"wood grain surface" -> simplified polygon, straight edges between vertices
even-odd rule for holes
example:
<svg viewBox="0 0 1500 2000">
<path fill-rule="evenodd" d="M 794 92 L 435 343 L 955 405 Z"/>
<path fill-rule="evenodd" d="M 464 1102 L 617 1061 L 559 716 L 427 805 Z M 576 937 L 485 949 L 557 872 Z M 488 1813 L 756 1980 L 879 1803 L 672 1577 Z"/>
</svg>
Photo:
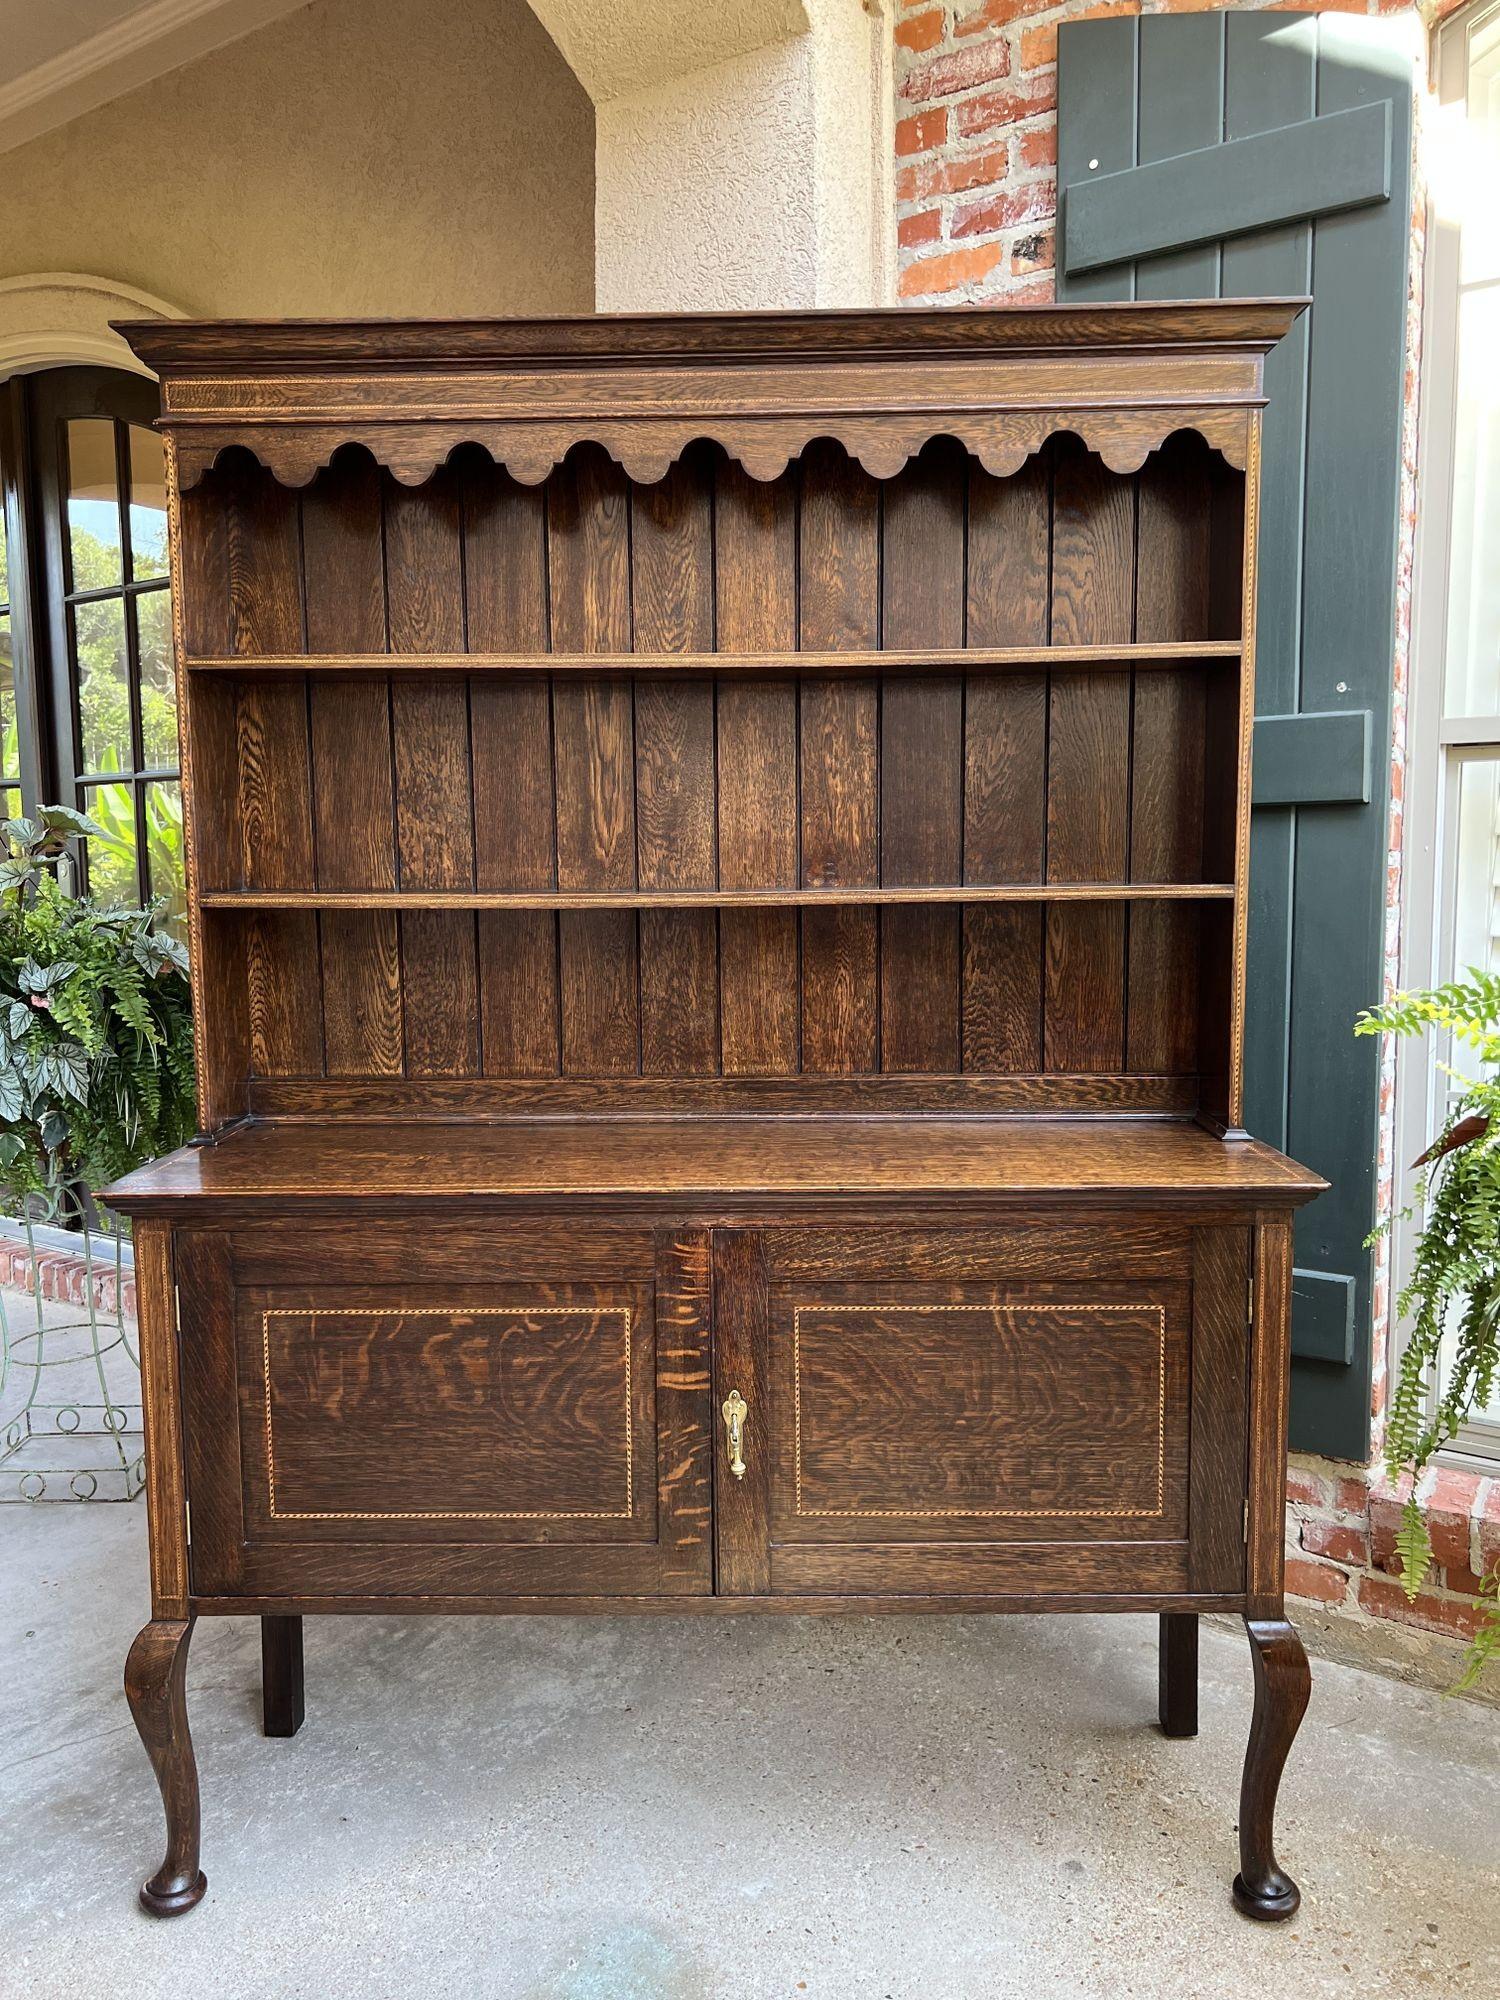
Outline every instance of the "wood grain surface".
<svg viewBox="0 0 1500 2000">
<path fill-rule="evenodd" d="M 1321 1189 L 1321 1180 L 1257 1141 L 1226 1144 L 1190 1122 L 1119 1120 L 792 1119 L 734 1118 L 467 1121 L 362 1124 L 356 1121 L 251 1123 L 228 1134 L 216 1146 L 187 1149 L 136 1171 L 116 1184 L 108 1198 L 123 1213 L 141 1213 L 198 1197 L 247 1199 L 314 1193 L 323 1199 L 401 1196 L 414 1203 L 454 1195 L 709 1195 L 716 1199 L 803 1192 L 905 1196 L 941 1191 L 1030 1200 L 1043 1196 L 1133 1192 L 1148 1200 L 1180 1196 L 1294 1202 Z"/>
<path fill-rule="evenodd" d="M 209 670 L 187 676 L 212 787 L 197 898 L 199 928 L 225 967 L 204 999 L 211 1102 L 242 1103 L 249 1079 L 403 1079 L 415 1105 L 432 1082 L 475 1076 L 608 1087 L 620 1080 L 1049 1075 L 1058 1108 L 1082 1105 L 1081 1075 L 1156 1077 L 1221 1077 L 1236 1003 L 1234 924 L 1213 922 L 1205 905 L 1238 898 L 1239 843 L 1222 801 L 1223 718 L 1238 712 L 1239 653 L 1199 520 L 1230 473 L 1202 442 L 1182 437 L 1136 473 L 1113 473 L 1075 439 L 1056 438 L 1008 479 L 937 439 L 895 477 L 877 480 L 826 439 L 777 480 L 758 480 L 705 444 L 643 483 L 584 443 L 538 489 L 472 453 L 415 487 L 346 451 L 298 497 L 238 460 L 193 490 L 183 575 Z M 230 785 L 214 725 L 227 693 L 235 713 Z"/>
</svg>

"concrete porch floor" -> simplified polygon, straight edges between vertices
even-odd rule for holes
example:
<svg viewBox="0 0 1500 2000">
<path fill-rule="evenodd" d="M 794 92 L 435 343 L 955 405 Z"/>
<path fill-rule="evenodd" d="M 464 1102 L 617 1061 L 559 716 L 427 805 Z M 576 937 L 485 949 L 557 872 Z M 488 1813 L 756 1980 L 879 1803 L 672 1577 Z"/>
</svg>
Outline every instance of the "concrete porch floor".
<svg viewBox="0 0 1500 2000">
<path fill-rule="evenodd" d="M 1237 1917 L 1226 1896 L 1252 1674 L 1242 1635 L 1204 1626 L 1201 1737 L 1172 1743 L 1155 1732 L 1155 1621 L 1142 1618 L 310 1620 L 307 1629 L 308 1724 L 292 1742 L 259 1736 L 256 1621 L 203 1621 L 194 1637 L 188 1687 L 204 1791 L 206 1901 L 186 1918 L 159 1924 L 137 1910 L 134 1890 L 161 1854 L 157 1796 L 119 1690 L 124 1653 L 146 1612 L 143 1508 L 55 1505 L 0 1512 L 0 1723 L 7 1748 L 0 1789 L 7 1861 L 0 1883 L 0 1990 L 41 2000 L 104 1992 L 242 2000 L 491 2000 L 1052 2000 L 1412 1995 L 1494 1995 L 1500 1976 L 1500 1749 L 1493 1712 L 1322 1661 L 1282 1795 L 1279 1847 L 1305 1898 L 1292 1925 L 1260 1928 Z"/>
</svg>

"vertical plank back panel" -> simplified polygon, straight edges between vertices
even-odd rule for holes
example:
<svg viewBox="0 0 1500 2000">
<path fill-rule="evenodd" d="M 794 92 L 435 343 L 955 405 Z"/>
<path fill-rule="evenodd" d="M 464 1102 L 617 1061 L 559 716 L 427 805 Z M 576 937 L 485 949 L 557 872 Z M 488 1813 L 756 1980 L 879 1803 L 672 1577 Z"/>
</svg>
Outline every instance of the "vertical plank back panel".
<svg viewBox="0 0 1500 2000">
<path fill-rule="evenodd" d="M 623 676 L 559 679 L 553 690 L 558 885 L 574 889 L 635 888 L 635 788 L 630 684 Z M 553 646 L 569 652 L 628 651 L 631 645 L 629 488 L 623 474 L 598 447 L 580 447 L 554 474 L 548 488 L 548 542 Z M 638 947 L 636 918 L 632 911 L 564 911 L 559 916 L 562 1068 L 565 1074 L 630 1075 L 639 1067 Z"/>
<path fill-rule="evenodd" d="M 1070 670 L 1052 673 L 1049 703 L 1047 881 L 1124 880 L 1128 861 L 1130 676 Z M 1131 483 L 1111 474 L 1075 440 L 1064 439 L 1055 447 L 1051 635 L 1053 644 L 1106 644 L 1131 640 L 1134 596 L 1134 492 Z M 1124 984 L 1126 912 L 1120 904 L 1056 904 L 1048 906 L 1044 1035 L 1046 1068 L 1066 1072 L 1118 1071 L 1123 1064 L 1125 1036 Z"/>
<path fill-rule="evenodd" d="M 721 887 L 797 886 L 797 693 L 790 679 L 722 680 L 718 688 L 718 854 Z M 716 626 L 719 650 L 730 653 L 792 649 L 797 639 L 796 475 L 759 483 L 731 461 L 717 466 L 715 502 Z M 777 909 L 725 910 L 720 913 L 721 1058 L 725 1074 L 792 1074 L 798 1068 L 800 1027 L 797 982 L 798 933 L 795 912 Z"/>
<path fill-rule="evenodd" d="M 896 672 L 887 674 L 882 695 L 880 835 L 881 881 L 889 887 L 959 881 L 963 842 L 963 686 L 958 675 L 903 676 Z M 939 439 L 884 488 L 882 645 L 888 653 L 908 648 L 955 648 L 964 645 L 967 464 L 961 452 Z M 884 1070 L 955 1072 L 960 1063 L 960 911 L 952 906 L 899 906 L 881 910 L 881 1057 Z"/>
<path fill-rule="evenodd" d="M 1204 865 L 1211 879 L 1230 880 L 1246 857 L 1239 854 L 1238 778 L 1241 749 L 1243 678 L 1226 674 L 1214 677 L 1206 691 Z M 1213 635 L 1235 637 L 1241 634 L 1246 551 L 1245 476 L 1219 463 L 1212 469 L 1209 529 L 1211 555 L 1210 630 Z"/>
<path fill-rule="evenodd" d="M 306 679 L 289 676 L 242 680 L 238 686 L 237 733 L 242 878 L 249 886 L 271 888 L 292 887 L 315 880 Z M 297 653 L 303 646 L 300 539 L 297 498 L 256 467 L 246 469 L 237 482 L 228 515 L 229 644 L 236 654 Z M 323 1058 L 316 916 L 298 912 L 260 912 L 245 926 L 252 1070 L 267 1076 L 321 1074 Z"/>
<path fill-rule="evenodd" d="M 1171 881 L 1201 879 L 1203 860 L 1205 685 L 1201 669 L 1137 674 L 1132 733 L 1130 875 L 1134 880 Z M 1178 438 L 1148 460 L 1138 479 L 1136 631 L 1139 640 L 1171 641 L 1204 638 L 1209 624 L 1210 499 L 1206 450 L 1197 439 Z M 1130 913 L 1126 1068 L 1142 1072 L 1186 1073 L 1197 1067 L 1197 997 L 1200 912 L 1182 904 L 1137 904 Z"/>
<path fill-rule="evenodd" d="M 237 884 L 243 879 L 238 828 L 237 690 L 233 683 L 194 682 L 182 676 L 184 792 L 189 897 L 195 902 L 205 888 Z M 251 1054 L 245 955 L 246 926 L 236 920 L 205 912 L 194 925 L 195 1041 L 200 1126 L 207 1132 L 242 1113 Z M 179 497 L 179 525 L 174 557 L 174 583 L 182 642 L 189 653 L 229 653 L 228 519 L 224 472 L 217 472 Z M 168 477 L 175 477 L 175 455 L 168 458 Z"/>
<path fill-rule="evenodd" d="M 979 883 L 1035 883 L 1044 880 L 1046 826 L 1047 676 L 1043 673 L 975 674 L 966 678 L 964 764 L 964 881 Z M 1042 453 L 1010 479 L 997 479 L 971 464 L 969 498 L 967 643 L 972 646 L 1045 646 L 1050 622 L 1051 459 Z M 1042 1069 L 1043 909 L 1040 905 L 966 905 L 963 915 L 963 1066 L 966 1070 L 1033 1073 Z"/>
<path fill-rule="evenodd" d="M 463 680 L 395 674 L 391 682 L 399 880 L 407 889 L 460 889 L 474 886 L 474 853 L 467 689 Z M 465 635 L 460 519 L 456 476 L 444 469 L 420 489 L 407 489 L 390 480 L 385 489 L 386 572 L 391 652 L 463 651 Z M 475 921 L 468 912 L 403 911 L 401 933 L 407 1073 L 414 1077 L 475 1075 L 479 1067 Z"/>
<path fill-rule="evenodd" d="M 247 678 L 238 683 L 238 741 L 241 867 L 246 884 L 267 888 L 290 887 L 313 880 L 313 840 L 305 681 L 303 677 Z M 257 468 L 249 468 L 236 485 L 228 519 L 229 638 L 232 651 L 246 655 L 299 653 L 303 647 L 298 499 Z"/>
<path fill-rule="evenodd" d="M 478 677 L 470 683 L 470 717 L 475 810 L 475 882 L 481 890 L 543 890 L 556 884 L 551 694 L 545 678 Z M 521 487 L 488 462 L 474 462 L 461 475 L 467 631 L 470 649 L 542 659 L 549 646 L 545 496 L 541 489 Z M 477 919 L 483 1073 L 502 1077 L 555 1076 L 560 1063 L 556 913 L 545 911 L 486 911 Z"/>
<path fill-rule="evenodd" d="M 201 889 L 240 885 L 243 881 L 236 718 L 238 689 L 235 682 L 184 677 L 179 699 L 190 709 L 186 749 L 194 761 L 194 787 L 189 803 L 192 851 Z M 229 545 L 232 475 L 221 469 L 179 496 L 178 585 L 183 642 L 188 652 L 227 655 L 230 651 Z"/>
<path fill-rule="evenodd" d="M 634 684 L 637 873 L 641 888 L 709 888 L 717 882 L 714 682 L 643 677 Z M 689 451 L 657 484 L 635 487 L 632 498 L 632 592 L 635 648 L 657 653 L 708 652 L 714 645 L 712 460 L 706 449 Z M 717 919 L 713 910 L 645 910 L 640 921 L 641 1066 L 650 1075 L 705 1075 L 717 1071 L 719 1059 Z"/>
<path fill-rule="evenodd" d="M 1200 928 L 1199 1041 L 1200 1100 L 1204 1114 L 1229 1129 L 1244 1123 L 1244 951 L 1248 926 L 1247 873 L 1249 861 L 1248 814 L 1242 811 L 1240 772 L 1253 719 L 1255 619 L 1254 549 L 1246 543 L 1247 476 L 1218 463 L 1212 468 L 1210 516 L 1210 631 L 1217 635 L 1249 637 L 1251 650 L 1239 676 L 1220 675 L 1209 682 L 1205 702 L 1203 863 L 1210 879 L 1237 880 L 1236 907 L 1205 910 Z M 1288 1058 L 1263 1031 L 1260 1052 L 1268 1058 L 1272 1073 Z M 1275 987 L 1267 978 L 1262 951 L 1261 994 Z M 1273 840 L 1265 851 L 1273 865 L 1279 860 Z M 1290 1146 L 1291 1136 L 1282 1131 L 1279 1142 Z"/>
<path fill-rule="evenodd" d="M 329 889 L 390 888 L 397 886 L 389 677 L 319 679 L 308 682 L 318 885 Z M 301 502 L 306 630 L 308 653 L 383 652 L 387 643 L 380 471 L 365 455 L 343 454 L 306 491 Z M 398 917 L 389 911 L 324 911 L 319 918 L 326 1064 L 329 1075 L 400 1075 L 404 1065 Z"/>
<path fill-rule="evenodd" d="M 1044 879 L 1047 682 L 1045 673 L 970 673 L 965 694 L 964 880 L 979 883 L 1035 883 Z M 967 642 L 971 646 L 1045 646 L 1049 640 L 1050 602 L 1051 458 L 1039 454 L 1010 479 L 995 479 L 976 464 L 970 467 Z"/>
<path fill-rule="evenodd" d="M 879 691 L 876 679 L 806 677 L 800 685 L 801 880 L 805 887 L 873 885 L 879 881 Z M 811 445 L 803 458 L 799 543 L 799 615 L 801 648 L 876 648 L 880 640 L 880 493 L 878 485 L 837 446 L 827 442 Z M 878 1070 L 878 910 L 837 907 L 802 912 L 802 1066 L 808 1073 L 867 1072 Z"/>
</svg>

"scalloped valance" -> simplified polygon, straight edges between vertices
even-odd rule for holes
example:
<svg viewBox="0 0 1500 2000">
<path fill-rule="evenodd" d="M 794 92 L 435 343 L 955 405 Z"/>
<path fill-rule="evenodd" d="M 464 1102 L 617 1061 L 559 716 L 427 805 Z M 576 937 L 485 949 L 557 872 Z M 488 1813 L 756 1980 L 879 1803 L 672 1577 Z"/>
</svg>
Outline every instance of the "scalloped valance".
<svg viewBox="0 0 1500 2000">
<path fill-rule="evenodd" d="M 1019 310 L 752 315 L 449 323 L 155 324 L 122 329 L 163 381 L 163 425 L 174 441 L 178 483 L 189 488 L 230 448 L 245 448 L 285 486 L 306 486 L 342 445 L 362 445 L 404 485 L 422 484 L 463 445 L 479 446 L 523 485 L 539 485 L 576 444 L 597 443 L 637 482 L 656 482 L 694 441 L 712 440 L 757 480 L 774 480 L 814 439 L 833 439 L 875 478 L 892 478 L 933 438 L 953 437 L 994 475 L 1013 474 L 1057 432 L 1073 432 L 1116 474 L 1132 473 L 1176 431 L 1194 431 L 1236 468 L 1245 469 L 1263 396 L 1263 356 L 1295 317 L 1300 301 L 1238 302 Z"/>
<path fill-rule="evenodd" d="M 221 426 L 177 432 L 176 456 L 180 486 L 190 489 L 227 449 L 247 449 L 284 487 L 304 488 L 345 444 L 364 447 L 405 486 L 421 485 L 462 446 L 478 446 L 522 485 L 540 485 L 576 444 L 597 443 L 635 483 L 657 483 L 688 447 L 701 440 L 717 444 L 756 481 L 773 481 L 812 441 L 829 437 L 876 479 L 893 478 L 931 439 L 951 436 L 997 477 L 1014 473 L 1056 433 L 1072 432 L 1115 473 L 1132 473 L 1176 431 L 1194 431 L 1238 470 L 1246 468 L 1250 420 L 1245 410 L 1162 410 L 1147 411 L 1032 411 L 845 418 L 747 419 L 712 424 L 696 418 L 576 422 L 489 422 L 304 426 Z"/>
</svg>

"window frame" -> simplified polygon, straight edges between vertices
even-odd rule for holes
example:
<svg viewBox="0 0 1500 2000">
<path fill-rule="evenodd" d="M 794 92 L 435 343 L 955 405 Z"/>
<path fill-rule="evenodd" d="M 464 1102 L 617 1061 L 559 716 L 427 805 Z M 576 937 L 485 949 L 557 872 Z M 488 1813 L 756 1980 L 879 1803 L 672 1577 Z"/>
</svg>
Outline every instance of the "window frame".
<svg viewBox="0 0 1500 2000">
<path fill-rule="evenodd" d="M 1425 262 L 1413 610 L 1402 856 L 1403 898 L 1399 961 L 1400 984 L 1411 990 L 1449 976 L 1456 897 L 1458 788 L 1464 762 L 1500 760 L 1500 717 L 1445 714 L 1458 386 L 1461 229 L 1429 205 Z M 1394 1298 L 1411 1273 L 1418 1224 L 1399 1217 L 1415 1198 L 1418 1176 L 1413 1164 L 1434 1135 L 1443 1085 L 1437 1066 L 1447 1053 L 1423 1040 L 1397 1044 L 1394 1183 L 1397 1214 L 1392 1243 L 1388 1365 L 1394 1374 L 1404 1342 Z M 1441 106 L 1466 99 L 1474 36 L 1500 22 L 1500 0 L 1481 0 L 1434 31 L 1432 81 Z M 1482 1473 L 1500 1473 L 1500 1422 L 1481 1418 L 1467 1425 L 1439 1457 L 1443 1463 Z"/>
<path fill-rule="evenodd" d="M 133 577 L 129 493 L 128 425 L 154 428 L 161 411 L 156 383 L 148 378 L 104 368 L 73 367 L 48 371 L 31 379 L 29 398 L 36 501 L 40 521 L 48 631 L 51 797 L 88 810 L 80 701 L 71 628 L 75 603 L 84 595 L 121 601 L 170 591 L 169 575 L 143 583 Z M 68 513 L 67 425 L 87 419 L 109 420 L 114 427 L 116 489 L 120 497 L 121 577 L 120 586 L 87 595 L 72 590 Z M 126 680 L 130 712 L 130 770 L 117 780 L 129 789 L 135 844 L 136 895 L 143 906 L 151 896 L 145 786 L 152 780 L 180 783 L 180 758 L 174 767 L 145 766 L 140 697 L 140 651 L 136 616 L 123 617 Z M 87 854 L 82 857 L 81 879 L 87 884 Z"/>
<path fill-rule="evenodd" d="M 0 382 L 0 504 L 4 510 L 7 543 L 13 671 L 18 730 L 18 755 L 22 810 L 29 815 L 45 798 L 49 774 L 45 753 L 50 731 L 39 666 L 42 658 L 35 618 L 39 597 L 30 422 L 23 376 Z"/>
</svg>

